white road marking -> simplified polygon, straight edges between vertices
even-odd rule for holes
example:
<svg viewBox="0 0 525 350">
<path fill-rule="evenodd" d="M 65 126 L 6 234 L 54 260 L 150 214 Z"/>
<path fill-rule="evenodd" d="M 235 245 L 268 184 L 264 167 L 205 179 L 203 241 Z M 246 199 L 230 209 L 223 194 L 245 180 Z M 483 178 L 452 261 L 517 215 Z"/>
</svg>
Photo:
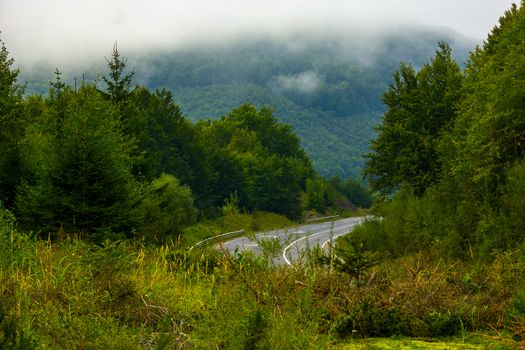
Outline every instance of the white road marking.
<svg viewBox="0 0 525 350">
<path fill-rule="evenodd" d="M 354 223 L 353 223 L 349 225 L 342 226 L 335 228 L 315 233 L 300 238 L 294 241 L 284 248 L 283 253 L 283 257 L 286 263 L 290 266 L 292 266 L 291 261 L 287 258 L 286 254 L 287 250 L 291 248 L 292 246 L 300 241 L 311 237 L 317 235 L 325 233 L 332 231 L 343 229 L 348 227 L 352 227 L 356 224 Z"/>
<path fill-rule="evenodd" d="M 343 236 L 349 233 L 347 232 L 348 233 L 344 233 L 336 235 L 333 237 L 329 239 L 322 245 L 322 249 L 325 249 L 325 247 L 329 242 L 334 240 L 340 237 L 341 236 Z"/>
</svg>

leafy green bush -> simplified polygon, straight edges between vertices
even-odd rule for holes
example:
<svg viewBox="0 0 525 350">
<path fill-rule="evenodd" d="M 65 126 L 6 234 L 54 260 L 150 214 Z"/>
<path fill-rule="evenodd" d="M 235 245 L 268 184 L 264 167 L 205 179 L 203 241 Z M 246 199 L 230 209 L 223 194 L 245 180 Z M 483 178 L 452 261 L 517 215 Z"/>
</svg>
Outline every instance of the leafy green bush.
<svg viewBox="0 0 525 350">
<path fill-rule="evenodd" d="M 193 200 L 190 188 L 180 184 L 179 180 L 173 176 L 168 174 L 162 174 L 159 178 L 154 180 L 145 190 L 145 196 L 143 201 L 138 208 L 138 212 L 142 219 L 142 224 L 139 230 L 140 234 L 147 239 L 161 241 L 170 235 L 181 234 L 183 227 L 191 224 L 195 222 L 196 212 L 193 206 Z"/>
<path fill-rule="evenodd" d="M 360 240 L 353 236 L 344 236 L 337 241 L 337 246 L 332 249 L 328 255 L 320 255 L 320 262 L 325 265 L 333 267 L 339 271 L 347 274 L 356 280 L 358 284 L 366 271 L 380 263 L 380 257 L 378 253 L 366 250 L 364 243 Z"/>
<path fill-rule="evenodd" d="M 511 245 L 517 242 L 523 242 L 523 238 L 525 235 L 525 217 L 523 214 L 525 211 L 525 160 L 522 160 L 507 171 L 507 180 L 504 186 L 502 200 L 503 203 L 502 218 L 501 222 L 500 237 L 506 244 L 507 249 L 511 248 Z"/>
<path fill-rule="evenodd" d="M 37 264 L 32 253 L 36 246 L 37 242 L 34 236 L 24 233 L 18 232 L 15 228 L 15 216 L 8 210 L 2 208 L 0 202 L 0 267 L 5 270 L 15 269 L 27 269 L 29 270 Z"/>
<path fill-rule="evenodd" d="M 403 315 L 398 308 L 384 308 L 374 297 L 366 297 L 357 304 L 350 307 L 348 311 L 337 316 L 331 325 L 331 332 L 342 337 L 354 336 L 365 337 L 387 337 L 409 333 L 412 325 L 409 315 Z"/>
<path fill-rule="evenodd" d="M 458 333 L 461 329 L 461 320 L 459 316 L 449 312 L 444 313 L 437 311 L 431 310 L 424 319 L 424 323 L 425 325 L 422 330 L 422 334 L 426 336 L 434 337 L 447 336 L 452 336 Z"/>
<path fill-rule="evenodd" d="M 335 193 L 334 189 L 330 186 L 328 182 L 322 178 L 319 177 L 317 178 L 306 179 L 306 209 L 311 209 L 315 210 L 320 213 L 324 213 L 329 207 L 333 206 L 335 199 Z"/>
<path fill-rule="evenodd" d="M 525 340 L 525 291 L 521 290 L 516 293 L 513 297 L 507 316 L 507 320 L 509 327 L 512 332 L 514 338 L 521 341 Z"/>
</svg>

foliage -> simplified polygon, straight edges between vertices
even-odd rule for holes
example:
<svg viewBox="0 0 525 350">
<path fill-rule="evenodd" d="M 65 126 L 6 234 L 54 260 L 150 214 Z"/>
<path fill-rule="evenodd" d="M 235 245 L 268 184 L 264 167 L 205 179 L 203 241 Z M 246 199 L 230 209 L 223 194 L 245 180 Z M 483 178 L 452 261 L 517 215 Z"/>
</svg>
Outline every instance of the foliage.
<svg viewBox="0 0 525 350">
<path fill-rule="evenodd" d="M 63 227 L 68 232 L 82 232 L 86 234 L 102 229 L 120 230 L 133 226 L 133 218 L 131 212 L 137 200 L 135 185 L 131 175 L 130 143 L 123 136 L 112 106 L 101 97 L 93 86 L 84 86 L 78 91 L 73 91 L 69 88 L 47 101 L 46 115 L 39 117 L 46 121 L 38 126 L 40 135 L 45 135 L 42 143 L 40 138 L 29 138 L 24 141 L 30 149 L 43 148 L 45 158 L 43 163 L 38 159 L 28 159 L 24 160 L 35 177 L 34 182 L 22 184 L 18 189 L 17 204 L 17 211 L 20 221 L 29 227 L 42 230 L 47 234 Z M 32 157 L 32 153 L 26 152 L 26 157 Z"/>
<path fill-rule="evenodd" d="M 335 192 L 334 190 L 327 181 L 321 178 L 311 178 L 306 180 L 306 209 L 311 209 L 315 210 L 320 213 L 324 213 L 328 207 L 334 206 L 335 202 Z"/>
<path fill-rule="evenodd" d="M 125 75 L 123 75 L 125 69 L 127 65 L 127 59 L 121 57 L 120 52 L 119 54 L 117 43 L 115 42 L 110 59 L 106 59 L 109 70 L 109 76 L 102 75 L 102 79 L 107 86 L 107 90 L 106 94 L 113 103 L 121 109 L 126 104 L 130 91 L 131 82 L 134 75 L 134 71 Z"/>
<path fill-rule="evenodd" d="M 390 85 L 383 99 L 388 108 L 380 124 L 377 128 L 378 136 L 372 143 L 371 148 L 373 152 L 369 154 L 366 171 L 373 189 L 385 193 L 392 193 L 404 184 L 410 185 L 417 195 L 422 195 L 428 187 L 439 180 L 441 171 L 441 161 L 438 155 L 437 147 L 440 135 L 455 120 L 458 106 L 461 96 L 462 75 L 459 65 L 452 59 L 450 47 L 445 42 L 440 42 L 434 58 L 417 73 L 411 65 L 403 63 L 393 75 L 394 83 Z"/>
<path fill-rule="evenodd" d="M 321 263 L 348 275 L 355 279 L 358 284 L 366 271 L 379 264 L 380 258 L 376 252 L 367 251 L 363 242 L 355 236 L 343 236 L 337 243 L 337 247 L 330 247 L 330 253 L 326 255 L 321 255 L 320 258 Z"/>
<path fill-rule="evenodd" d="M 434 58 L 417 72 L 409 64 L 401 64 L 384 99 L 388 106 L 370 157 L 369 172 L 372 187 L 386 194 L 376 206 L 376 217 L 351 233 L 347 242 L 317 262 L 312 259 L 289 268 L 274 267 L 271 255 L 282 250 L 277 240 L 261 241 L 262 255 L 240 252 L 190 251 L 186 248 L 196 240 L 230 229 L 256 230 L 288 220 L 259 212 L 267 209 L 293 218 L 299 215 L 301 196 L 312 209 L 325 210 L 342 196 L 361 195 L 355 181 L 324 180 L 318 176 L 290 126 L 278 122 L 271 110 L 246 104 L 234 109 L 218 120 L 191 124 L 182 114 L 167 91 L 129 90 L 131 76 L 122 77 L 125 64 L 115 47 L 110 68 L 115 89 L 111 98 L 87 83 L 74 89 L 63 83 L 58 69 L 48 97 L 23 98 L 4 46 L 0 62 L 2 83 L 7 81 L 7 94 L 0 95 L 2 125 L 14 126 L 12 135 L 2 130 L 0 142 L 8 148 L 0 166 L 12 163 L 16 188 L 15 215 L 0 207 L 0 346 L 15 348 L 288 348 L 327 348 L 343 338 L 378 336 L 443 337 L 487 329 L 523 340 L 525 267 L 523 233 L 524 191 L 522 65 L 525 5 L 508 10 L 483 47 L 473 53 L 464 76 L 451 57 L 450 47 L 440 42 Z M 341 112 L 348 87 L 343 80 L 330 87 L 335 99 L 318 103 L 327 111 Z M 204 217 L 222 209 L 224 216 L 214 221 L 182 228 L 195 220 L 192 192 Z M 116 232 L 159 239 L 165 244 L 155 246 L 143 241 L 118 241 Z M 303 91 L 287 92 L 288 99 L 307 104 L 327 95 L 306 98 Z M 97 244 L 72 235 L 57 243 L 48 238 L 58 229 L 57 235 L 81 232 Z M 47 241 L 17 230 L 21 227 L 38 231 Z M 10 209 L 14 193 L 1 192 Z M 210 78 L 205 66 L 198 74 Z M 299 74 L 306 62 L 297 62 Z M 254 78 L 264 81 L 264 72 Z M 327 73 L 326 82 L 336 79 Z M 180 239 L 166 239 L 176 233 Z M 245 212 L 258 211 L 253 217 Z"/>
<path fill-rule="evenodd" d="M 236 193 L 231 194 L 229 198 L 228 198 L 224 201 L 224 205 L 221 208 L 221 212 L 224 216 L 228 216 L 237 215 L 240 213 L 239 202 L 239 198 Z"/>
<path fill-rule="evenodd" d="M 20 104 L 19 114 L 7 114 L 1 118 L 12 127 L 13 135 L 0 139 L 10 151 L 3 154 L 0 161 L 6 168 L 6 192 L 0 198 L 14 208 L 22 226 L 37 231 L 42 236 L 60 239 L 68 234 L 79 234 L 101 242 L 106 237 L 119 234 L 131 236 L 138 232 L 142 236 L 159 238 L 178 233 L 197 218 L 192 203 L 198 208 L 199 219 L 216 217 L 225 200 L 237 192 L 239 209 L 273 211 L 294 218 L 300 215 L 300 201 L 307 179 L 316 173 L 290 126 L 278 122 L 269 109 L 258 110 L 251 104 L 234 109 L 220 120 L 195 125 L 183 116 L 171 93 L 165 89 L 152 91 L 140 86 L 130 90 L 133 73 L 125 75 L 126 59 L 121 57 L 116 45 L 108 62 L 109 76 L 102 76 L 108 91 L 102 92 L 83 81 L 79 88 L 69 86 L 62 81 L 62 73 L 56 68 L 55 80 L 51 82 L 48 97 L 32 96 L 24 100 L 16 81 L 18 72 L 8 70 L 13 60 L 7 58 L 5 47 L 3 52 L 6 80 L 11 86 L 13 96 L 2 98 L 2 104 L 12 98 L 12 105 Z M 169 218 L 168 212 L 173 210 L 177 213 Z"/>
<path fill-rule="evenodd" d="M 524 24 L 525 8 L 514 5 L 500 20 L 500 26 L 494 29 L 483 47 L 473 52 L 466 71 L 465 86 L 465 95 L 456 123 L 448 138 L 444 138 L 442 146 L 448 157 L 446 169 L 451 180 L 460 190 L 461 197 L 470 202 L 477 210 L 471 210 L 467 219 L 471 223 L 462 233 L 471 240 L 483 245 L 484 255 L 488 256 L 492 250 L 516 246 L 523 242 L 520 228 L 511 224 L 506 212 L 522 211 L 521 201 L 516 196 L 514 204 L 509 203 L 510 190 L 520 193 L 521 182 L 516 178 L 523 158 L 523 132 L 525 120 L 523 116 L 524 103 L 519 97 L 524 87 L 520 77 L 524 67 L 521 40 L 525 35 Z M 444 144 L 451 138 L 458 141 L 452 144 Z"/>
<path fill-rule="evenodd" d="M 506 241 L 511 242 L 518 242 L 525 237 L 525 219 L 523 215 L 523 210 L 525 207 L 525 160 L 523 159 L 518 163 L 507 170 L 506 182 L 502 191 L 502 217 L 499 223 L 503 227 L 499 228 L 505 231 Z"/>
<path fill-rule="evenodd" d="M 127 242 L 104 242 L 100 245 L 72 240 L 56 244 L 30 239 L 11 227 L 8 234 L 16 245 L 21 264 L 1 264 L 0 341 L 9 347 L 46 348 L 104 347 L 134 349 L 166 345 L 176 348 L 294 348 L 320 348 L 335 347 L 348 337 L 364 337 L 368 335 L 425 337 L 450 336 L 469 331 L 518 331 L 517 323 L 512 323 L 522 310 L 522 295 L 514 292 L 522 287 L 525 280 L 521 253 L 500 254 L 494 263 L 467 266 L 458 261 L 431 261 L 420 255 L 412 255 L 391 261 L 387 259 L 369 271 L 358 287 L 347 274 L 312 265 L 307 269 L 300 265 L 293 269 L 274 268 L 256 257 L 247 255 L 227 257 L 215 251 L 192 254 L 175 243 L 146 247 L 139 243 Z M 467 272 L 481 288 L 474 294 L 462 281 Z"/>
<path fill-rule="evenodd" d="M 463 63 L 468 57 L 468 52 L 475 44 L 448 33 L 408 28 L 395 33 L 387 33 L 366 41 L 365 48 L 360 41 L 336 36 L 326 35 L 316 38 L 309 36 L 298 36 L 289 41 L 265 39 L 259 40 L 242 40 L 224 45 L 181 49 L 152 56 L 145 58 L 144 78 L 151 87 L 168 87 L 174 92 L 183 112 L 194 120 L 213 118 L 223 115 L 236 106 L 248 102 L 259 107 L 270 106 L 280 121 L 293 126 L 317 171 L 324 177 L 338 175 L 343 178 L 360 176 L 364 163 L 363 154 L 367 152 L 369 140 L 374 137 L 373 127 L 385 109 L 379 98 L 390 81 L 390 72 L 402 61 L 409 60 L 419 67 L 432 55 L 436 41 L 445 39 L 453 46 L 457 61 Z M 137 69 L 138 79 L 142 73 Z"/>
<path fill-rule="evenodd" d="M 193 206 L 193 200 L 191 191 L 189 187 L 181 185 L 179 181 L 172 175 L 163 174 L 159 178 L 154 180 L 145 190 L 144 198 L 138 208 L 138 212 L 141 219 L 141 225 L 139 228 L 139 234 L 148 239 L 162 241 L 170 235 L 180 234 L 184 227 L 194 223 L 195 219 L 195 210 Z"/>
<path fill-rule="evenodd" d="M 353 205 L 362 208 L 370 208 L 373 202 L 372 197 L 371 191 L 366 184 L 354 179 L 350 178 L 343 182 L 339 177 L 334 177 L 329 180 L 330 184 L 336 192 L 338 192 L 346 198 Z"/>
<path fill-rule="evenodd" d="M 125 133 L 133 136 L 137 146 L 134 151 L 135 162 L 133 172 L 140 179 L 151 181 L 165 173 L 174 175 L 184 184 L 190 186 L 196 199 L 196 205 L 201 209 L 208 209 L 211 183 L 214 173 L 208 162 L 208 153 L 204 148 L 200 140 L 196 128 L 182 115 L 178 106 L 174 104 L 172 94 L 166 90 L 158 90 L 153 92 L 143 87 L 138 87 L 129 94 L 126 105 L 122 112 L 124 116 L 123 127 Z"/>
<path fill-rule="evenodd" d="M 494 251 L 513 249 L 523 244 L 523 199 L 523 132 L 525 125 L 521 95 L 523 84 L 520 77 L 524 68 L 522 40 L 525 36 L 525 7 L 514 5 L 500 20 L 500 25 L 494 29 L 483 46 L 473 52 L 462 79 L 452 67 L 444 47 L 434 60 L 417 74 L 408 66 L 404 65 L 396 75 L 397 85 L 390 88 L 385 97 L 391 98 L 391 107 L 386 114 L 377 139 L 374 143 L 375 154 L 370 155 L 369 172 L 373 188 L 387 193 L 384 204 L 377 207 L 384 221 L 369 228 L 371 235 L 377 228 L 376 243 L 384 239 L 383 248 L 399 254 L 421 250 L 435 256 L 445 255 L 468 259 L 481 259 L 492 260 Z M 426 67 L 437 76 L 429 82 L 450 82 L 450 86 L 441 83 L 437 100 L 427 99 L 433 93 L 420 92 L 421 81 L 425 81 L 427 75 L 421 76 Z M 450 67 L 450 75 L 443 75 L 443 67 Z M 457 89 L 459 81 L 463 81 L 461 91 Z M 424 140 L 428 135 L 432 138 L 430 144 Z M 429 108 L 425 101 L 434 101 Z M 410 129 L 414 124 L 421 129 Z"/>
<path fill-rule="evenodd" d="M 20 150 L 19 145 L 19 139 L 23 137 L 25 125 L 25 117 L 23 113 L 22 96 L 25 88 L 19 82 L 19 70 L 12 68 L 14 62 L 13 58 L 9 58 L 9 53 L 3 42 L 0 38 L 0 149 L 2 150 L 0 154 L 0 200 L 4 201 L 5 205 L 12 208 L 16 194 L 15 189 L 21 180 L 21 167 L 19 155 Z"/>
<path fill-rule="evenodd" d="M 505 339 L 496 340 L 485 334 L 475 335 L 465 337 L 461 337 L 441 340 L 433 339 L 414 339 L 401 337 L 389 338 L 376 338 L 358 339 L 342 345 L 336 349 L 347 350 L 360 350 L 364 349 L 387 350 L 393 349 L 402 350 L 437 350 L 441 349 L 458 350 L 479 350 L 483 349 L 502 350 L 507 350 L 514 349 L 514 345 L 512 341 Z"/>
<path fill-rule="evenodd" d="M 270 110 L 264 108 L 258 111 L 254 105 L 244 105 L 233 110 L 227 115 L 218 120 L 198 124 L 202 138 L 206 144 L 206 148 L 212 150 L 211 163 L 212 167 L 219 176 L 215 180 L 212 192 L 215 196 L 215 202 L 217 206 L 221 205 L 232 193 L 236 193 L 239 199 L 239 206 L 251 211 L 256 210 L 270 211 L 287 215 L 291 218 L 298 217 L 300 208 L 300 201 L 301 191 L 305 190 L 306 179 L 314 173 L 311 163 L 299 144 L 299 140 L 292 132 L 290 126 L 278 123 Z"/>
<path fill-rule="evenodd" d="M 299 35 L 283 40 L 249 37 L 211 45 L 193 45 L 171 49 L 145 52 L 137 51 L 128 58 L 129 66 L 133 61 L 136 83 L 152 90 L 165 88 L 172 91 L 182 113 L 193 121 L 219 117 L 245 103 L 272 108 L 279 122 L 292 125 L 315 168 L 324 177 L 336 176 L 359 178 L 361 174 L 370 139 L 374 137 L 374 126 L 385 109 L 380 97 L 391 81 L 391 73 L 401 61 L 412 62 L 418 68 L 434 53 L 435 42 L 445 40 L 451 44 L 457 62 L 464 63 L 468 58 L 468 52 L 479 42 L 447 31 L 409 27 L 396 31 L 385 31 L 368 39 L 350 35 L 339 36 L 326 33 L 320 36 Z M 28 92 L 47 93 L 47 81 L 51 80 L 54 66 L 40 65 L 22 70 L 22 80 L 28 82 Z M 78 73 L 78 67 L 65 66 L 64 78 L 71 86 Z M 93 65 L 81 67 L 87 79 L 96 79 L 101 68 Z"/>
</svg>

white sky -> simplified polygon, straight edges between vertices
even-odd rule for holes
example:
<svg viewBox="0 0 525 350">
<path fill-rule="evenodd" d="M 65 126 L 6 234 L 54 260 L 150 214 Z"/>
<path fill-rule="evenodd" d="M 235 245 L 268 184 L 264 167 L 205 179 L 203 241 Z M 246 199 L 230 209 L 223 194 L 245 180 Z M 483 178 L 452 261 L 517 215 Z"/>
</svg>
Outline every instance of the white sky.
<svg viewBox="0 0 525 350">
<path fill-rule="evenodd" d="M 365 30 L 404 25 L 422 25 L 446 27 L 482 41 L 498 22 L 499 17 L 516 1 L 510 0 L 0 0 L 0 24 L 1 38 L 16 61 L 26 63 L 49 59 L 64 61 L 68 59 L 80 60 L 110 52 L 113 43 L 118 40 L 120 48 L 144 50 L 155 48 L 172 47 L 193 42 L 226 40 L 249 35 L 262 35 L 285 36 L 291 32 L 309 30 L 315 32 L 329 30 L 351 31 L 356 25 Z"/>
</svg>

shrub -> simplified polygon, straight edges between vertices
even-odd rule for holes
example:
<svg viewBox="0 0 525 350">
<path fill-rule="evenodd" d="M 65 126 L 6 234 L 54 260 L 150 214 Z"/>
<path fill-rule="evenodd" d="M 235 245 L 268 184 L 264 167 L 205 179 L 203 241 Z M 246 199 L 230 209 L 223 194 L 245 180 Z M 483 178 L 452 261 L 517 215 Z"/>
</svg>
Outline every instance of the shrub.
<svg viewBox="0 0 525 350">
<path fill-rule="evenodd" d="M 139 214 L 142 218 L 142 224 L 139 230 L 140 234 L 148 239 L 159 241 L 163 240 L 166 236 L 180 233 L 183 227 L 191 224 L 195 222 L 196 212 L 193 206 L 193 200 L 190 188 L 180 184 L 179 180 L 173 176 L 168 174 L 164 174 L 152 182 L 146 189 L 145 197 L 138 210 Z"/>
<path fill-rule="evenodd" d="M 321 255 L 320 258 L 321 263 L 325 265 L 332 266 L 339 271 L 347 274 L 356 279 L 357 283 L 360 284 L 360 279 L 368 269 L 379 264 L 380 260 L 379 254 L 367 251 L 363 242 L 355 237 L 351 236 L 345 236 L 339 239 L 343 242 L 338 242 L 338 246 L 334 248 L 332 252 L 328 255 Z"/>
<path fill-rule="evenodd" d="M 514 338 L 521 341 L 525 340 L 525 291 L 518 291 L 514 296 L 507 315 L 509 327 L 512 333 Z"/>
</svg>

